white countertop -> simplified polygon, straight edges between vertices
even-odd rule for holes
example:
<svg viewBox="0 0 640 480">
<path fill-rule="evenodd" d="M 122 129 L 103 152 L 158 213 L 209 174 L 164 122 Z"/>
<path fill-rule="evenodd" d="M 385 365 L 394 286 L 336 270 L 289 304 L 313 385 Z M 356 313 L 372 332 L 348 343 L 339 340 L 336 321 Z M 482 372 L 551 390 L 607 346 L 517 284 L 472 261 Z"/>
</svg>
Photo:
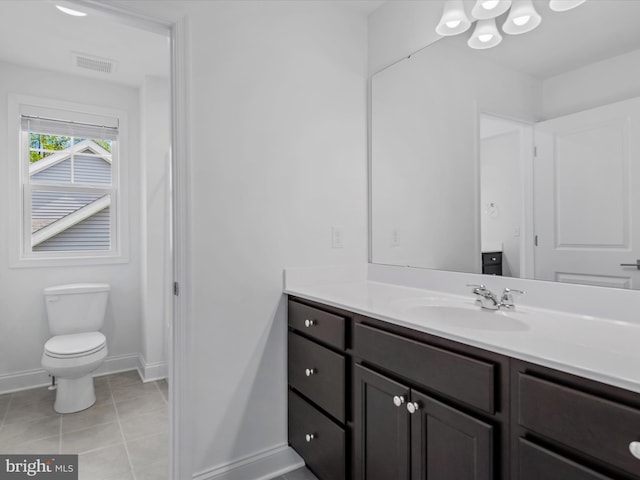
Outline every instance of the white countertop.
<svg viewBox="0 0 640 480">
<path fill-rule="evenodd" d="M 473 294 L 459 295 L 361 279 L 350 279 L 350 281 L 324 281 L 289 284 L 285 286 L 285 293 L 399 325 L 548 367 L 553 368 L 640 393 L 640 324 L 535 308 L 528 306 L 518 306 L 515 311 L 483 311 L 475 304 Z M 481 321 L 477 323 L 466 321 L 464 317 L 474 318 L 476 311 Z"/>
</svg>

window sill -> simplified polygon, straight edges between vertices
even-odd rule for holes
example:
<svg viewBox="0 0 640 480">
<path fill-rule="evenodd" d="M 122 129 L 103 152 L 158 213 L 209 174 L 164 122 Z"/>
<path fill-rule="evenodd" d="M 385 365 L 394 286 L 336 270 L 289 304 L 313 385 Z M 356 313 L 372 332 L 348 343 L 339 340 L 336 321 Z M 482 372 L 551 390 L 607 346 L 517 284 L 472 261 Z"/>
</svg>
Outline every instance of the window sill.
<svg viewBox="0 0 640 480">
<path fill-rule="evenodd" d="M 44 258 L 28 257 L 15 260 L 11 263 L 10 268 L 36 268 L 59 267 L 89 266 L 117 264 L 125 264 L 129 263 L 129 257 L 122 255 L 106 255 L 102 256 L 85 256 L 81 257 L 75 256 L 63 257 L 57 256 L 54 258 Z"/>
</svg>

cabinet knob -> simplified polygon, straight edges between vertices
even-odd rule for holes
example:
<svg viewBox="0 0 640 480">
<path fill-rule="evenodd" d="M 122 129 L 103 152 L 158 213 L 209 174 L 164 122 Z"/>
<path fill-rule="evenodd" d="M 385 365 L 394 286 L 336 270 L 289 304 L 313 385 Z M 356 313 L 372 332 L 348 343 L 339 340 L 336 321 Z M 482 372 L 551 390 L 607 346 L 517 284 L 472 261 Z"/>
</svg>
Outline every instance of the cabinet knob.
<svg viewBox="0 0 640 480">
<path fill-rule="evenodd" d="M 631 441 L 629 445 L 629 449 L 631 453 L 635 458 L 640 459 L 640 441 Z"/>
<path fill-rule="evenodd" d="M 407 405 L 407 409 L 410 414 L 413 414 L 420 409 L 420 406 L 418 402 L 409 402 Z"/>
<path fill-rule="evenodd" d="M 305 327 L 309 328 L 314 326 L 318 323 L 315 321 L 310 319 L 306 319 L 304 323 L 305 325 Z"/>
<path fill-rule="evenodd" d="M 305 375 L 308 377 L 317 373 L 317 370 L 314 368 L 307 368 L 305 371 Z"/>
<path fill-rule="evenodd" d="M 305 438 L 307 442 L 310 442 L 316 438 L 316 435 L 314 433 L 310 433 L 305 435 Z"/>
<path fill-rule="evenodd" d="M 405 397 L 403 396 L 394 396 L 393 398 L 393 402 L 396 407 L 400 407 L 401 405 L 405 403 Z"/>
</svg>

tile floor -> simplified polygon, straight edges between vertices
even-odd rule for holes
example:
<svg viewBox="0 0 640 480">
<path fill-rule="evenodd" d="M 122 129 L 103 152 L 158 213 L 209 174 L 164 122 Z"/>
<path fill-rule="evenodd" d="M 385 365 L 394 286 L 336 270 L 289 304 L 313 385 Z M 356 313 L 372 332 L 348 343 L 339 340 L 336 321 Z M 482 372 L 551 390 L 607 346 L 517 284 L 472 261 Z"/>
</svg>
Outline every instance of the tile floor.
<svg viewBox="0 0 640 480">
<path fill-rule="evenodd" d="M 302 468 L 297 470 L 290 472 L 282 476 L 277 477 L 271 480 L 317 480 L 317 478 L 311 471 L 306 468 Z"/>
<path fill-rule="evenodd" d="M 96 404 L 87 410 L 73 414 L 58 414 L 53 409 L 55 392 L 42 388 L 0 395 L 0 453 L 38 454 L 79 453 L 79 480 L 167 480 L 168 424 L 168 398 L 166 381 L 142 383 L 136 370 L 121 373 L 95 378 Z M 305 476 L 292 478 L 286 480 L 306 480 Z"/>
</svg>

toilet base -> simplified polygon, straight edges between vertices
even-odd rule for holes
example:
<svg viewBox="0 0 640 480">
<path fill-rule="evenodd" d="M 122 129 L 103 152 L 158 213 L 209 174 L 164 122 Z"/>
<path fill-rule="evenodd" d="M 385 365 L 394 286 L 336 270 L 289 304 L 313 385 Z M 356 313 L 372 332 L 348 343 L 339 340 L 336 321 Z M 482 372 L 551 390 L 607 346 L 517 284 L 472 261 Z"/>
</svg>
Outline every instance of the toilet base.
<svg viewBox="0 0 640 480">
<path fill-rule="evenodd" d="M 92 406 L 96 400 L 93 378 L 90 374 L 79 378 L 67 379 L 56 377 L 57 384 L 56 397 L 54 405 L 54 410 L 59 413 L 75 413 L 86 409 Z"/>
</svg>

